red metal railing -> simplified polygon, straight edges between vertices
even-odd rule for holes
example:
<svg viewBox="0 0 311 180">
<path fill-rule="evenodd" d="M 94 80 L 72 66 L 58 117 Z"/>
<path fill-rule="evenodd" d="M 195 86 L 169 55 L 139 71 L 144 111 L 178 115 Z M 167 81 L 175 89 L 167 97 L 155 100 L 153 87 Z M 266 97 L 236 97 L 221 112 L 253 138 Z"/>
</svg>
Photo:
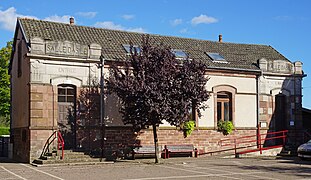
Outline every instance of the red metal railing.
<svg viewBox="0 0 311 180">
<path fill-rule="evenodd" d="M 64 159 L 64 140 L 60 132 L 58 131 L 57 130 L 58 139 L 57 137 L 58 141 L 58 146 L 57 146 L 59 151 L 60 147 L 62 151 L 61 155 L 62 153 L 61 159 Z"/>
<path fill-rule="evenodd" d="M 234 149 L 235 155 L 237 156 L 240 154 L 244 154 L 252 152 L 260 151 L 260 155 L 263 152 L 261 151 L 281 147 L 285 145 L 286 139 L 287 134 L 288 130 L 264 133 L 260 134 L 260 130 L 259 127 L 256 135 L 243 136 L 241 137 L 223 139 L 219 141 L 220 146 Z M 247 149 L 239 152 L 236 152 L 241 149 Z M 281 141 L 281 143 L 279 142 L 277 141 Z"/>
<path fill-rule="evenodd" d="M 50 146 L 57 138 L 57 151 L 61 149 L 62 151 L 61 155 L 62 153 L 61 159 L 64 159 L 64 140 L 60 132 L 58 131 L 54 131 L 49 137 L 46 142 L 44 146 L 43 150 L 40 156 L 40 158 L 42 158 L 46 155 L 45 154 L 50 152 Z"/>
</svg>

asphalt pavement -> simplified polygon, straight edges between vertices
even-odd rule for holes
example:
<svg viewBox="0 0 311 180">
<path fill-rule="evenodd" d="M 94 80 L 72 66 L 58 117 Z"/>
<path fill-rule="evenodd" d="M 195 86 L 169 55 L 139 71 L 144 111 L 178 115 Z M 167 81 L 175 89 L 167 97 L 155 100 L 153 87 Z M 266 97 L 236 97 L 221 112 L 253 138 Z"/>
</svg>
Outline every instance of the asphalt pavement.
<svg viewBox="0 0 311 180">
<path fill-rule="evenodd" d="M 311 161 L 300 160 L 298 157 L 267 157 L 245 158 L 201 157 L 197 158 L 179 158 L 161 159 L 160 164 L 154 164 L 154 159 L 119 160 L 113 163 L 90 165 L 59 165 L 36 167 L 27 164 L 5 161 L 0 158 L 0 178 L 6 180 L 18 179 L 29 180 L 47 180 L 51 179 L 68 180 L 78 180 L 82 179 L 89 180 L 115 179 L 132 180 L 181 179 L 210 179 L 214 180 L 231 179 L 235 179 L 239 180 L 246 179 L 288 180 L 307 179 L 311 179 Z"/>
</svg>

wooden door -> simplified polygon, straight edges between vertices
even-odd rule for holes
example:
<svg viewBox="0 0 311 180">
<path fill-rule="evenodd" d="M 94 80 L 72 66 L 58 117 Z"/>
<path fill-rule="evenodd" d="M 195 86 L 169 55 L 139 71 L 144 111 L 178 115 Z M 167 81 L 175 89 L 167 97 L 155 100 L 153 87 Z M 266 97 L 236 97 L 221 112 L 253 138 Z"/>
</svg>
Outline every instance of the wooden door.
<svg viewBox="0 0 311 180">
<path fill-rule="evenodd" d="M 64 84 L 58 86 L 58 126 L 61 133 L 64 139 L 65 143 L 65 149 L 71 149 L 75 148 L 75 138 L 76 134 L 75 130 L 76 124 L 76 115 L 75 117 L 76 111 L 76 90 L 75 86 Z"/>
</svg>

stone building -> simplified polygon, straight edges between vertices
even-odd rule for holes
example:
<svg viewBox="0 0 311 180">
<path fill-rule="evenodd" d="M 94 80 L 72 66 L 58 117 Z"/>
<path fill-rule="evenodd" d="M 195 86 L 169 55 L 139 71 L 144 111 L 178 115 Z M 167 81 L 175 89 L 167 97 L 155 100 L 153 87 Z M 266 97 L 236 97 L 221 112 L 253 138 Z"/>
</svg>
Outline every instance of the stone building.
<svg viewBox="0 0 311 180">
<path fill-rule="evenodd" d="M 100 56 L 105 61 L 104 71 L 106 75 L 111 64 L 120 62 L 128 56 L 128 45 L 130 41 L 138 49 L 143 34 L 75 25 L 73 21 L 68 24 L 18 18 L 14 38 L 13 49 L 9 72 L 11 76 L 11 134 L 13 146 L 13 158 L 20 161 L 30 162 L 39 157 L 48 138 L 54 132 L 60 130 L 65 137 L 65 148 L 70 149 L 95 149 L 99 147 L 101 137 L 99 120 L 91 120 L 82 115 L 85 110 L 77 100 L 82 89 L 90 87 L 92 80 L 100 78 Z M 210 98 L 206 103 L 208 108 L 202 112 L 202 117 L 196 117 L 196 128 L 190 137 L 184 138 L 183 133 L 165 123 L 158 129 L 159 144 L 192 144 L 202 152 L 218 149 L 217 142 L 224 137 L 223 134 L 217 131 L 217 123 L 219 119 L 232 121 L 236 130 L 230 135 L 235 137 L 256 133 L 258 127 L 265 131 L 290 130 L 302 130 L 302 80 L 304 76 L 301 61 L 292 62 L 272 47 L 267 45 L 245 44 L 222 42 L 221 35 L 218 41 L 212 41 L 157 35 L 150 35 L 151 40 L 156 43 L 163 43 L 171 47 L 177 58 L 183 58 L 186 54 L 189 58 L 202 60 L 207 64 L 206 75 L 210 78 L 206 86 L 210 94 Z M 131 127 L 123 125 L 117 107 L 117 97 L 107 96 L 105 106 L 106 135 L 107 139 L 105 145 L 110 147 L 127 146 L 133 143 L 139 143 L 143 145 L 153 144 L 153 137 L 152 130 L 146 129 L 137 134 L 133 133 Z"/>
</svg>

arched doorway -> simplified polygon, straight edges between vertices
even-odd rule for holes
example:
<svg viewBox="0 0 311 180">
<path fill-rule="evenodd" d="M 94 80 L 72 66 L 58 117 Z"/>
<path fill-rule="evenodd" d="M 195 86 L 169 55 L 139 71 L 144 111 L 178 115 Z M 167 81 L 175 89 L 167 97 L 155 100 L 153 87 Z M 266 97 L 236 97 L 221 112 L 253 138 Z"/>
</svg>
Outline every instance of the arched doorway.
<svg viewBox="0 0 311 180">
<path fill-rule="evenodd" d="M 75 132 L 76 124 L 76 86 L 68 84 L 61 84 L 57 86 L 58 90 L 58 127 L 64 139 L 65 143 L 65 149 L 71 149 L 75 148 L 75 142 L 76 130 Z"/>
<path fill-rule="evenodd" d="M 275 110 L 274 114 L 275 118 L 275 131 L 279 131 L 286 130 L 287 128 L 288 123 L 287 122 L 287 107 L 286 96 L 284 94 L 278 93 L 280 94 L 275 95 Z"/>
</svg>

